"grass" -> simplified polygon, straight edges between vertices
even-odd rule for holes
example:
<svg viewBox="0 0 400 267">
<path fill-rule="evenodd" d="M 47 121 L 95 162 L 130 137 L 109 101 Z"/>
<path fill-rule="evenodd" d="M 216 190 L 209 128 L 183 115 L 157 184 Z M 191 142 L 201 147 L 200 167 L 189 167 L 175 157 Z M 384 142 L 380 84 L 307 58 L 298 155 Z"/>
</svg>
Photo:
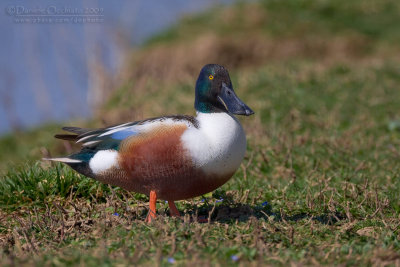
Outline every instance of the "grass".
<svg viewBox="0 0 400 267">
<path fill-rule="evenodd" d="M 48 147 L 56 145 L 52 137 L 54 136 L 53 132 L 57 130 L 59 126 L 53 125 L 49 125 L 36 129 L 34 129 L 23 132 L 22 131 L 9 134 L 0 138 L 0 173 L 4 173 L 11 166 L 22 162 L 25 160 L 34 160 L 39 158 L 44 155 L 42 150 Z"/>
<path fill-rule="evenodd" d="M 267 1 L 214 10 L 194 18 L 187 18 L 164 35 L 154 38 L 134 58 L 125 81 L 105 106 L 101 118 L 108 123 L 125 120 L 130 116 L 145 117 L 154 115 L 192 112 L 194 80 L 201 63 L 209 58 L 228 65 L 237 93 L 256 113 L 253 117 L 241 118 L 247 133 L 248 151 L 242 166 L 229 182 L 214 192 L 201 197 L 176 203 L 183 216 L 181 220 L 169 217 L 166 203 L 158 202 L 159 217 L 153 224 L 143 223 L 147 210 L 147 197 L 102 184 L 79 175 L 64 166 L 41 163 L 25 163 L 17 167 L 8 167 L 0 182 L 0 255 L 2 263 L 21 265 L 177 265 L 298 265 L 400 265 L 400 178 L 399 152 L 400 142 L 399 92 L 400 74 L 397 41 L 400 31 L 392 25 L 398 20 L 399 8 L 396 1 L 366 1 L 338 2 L 304 1 Z M 193 39 L 209 44 L 209 49 L 231 49 L 232 58 L 222 54 L 192 53 L 195 61 L 180 57 L 181 49 L 199 49 Z M 252 52 L 243 52 L 241 48 L 250 48 L 245 39 L 266 41 L 274 53 L 257 55 L 262 50 L 254 46 Z M 235 36 L 246 36 L 232 46 L 229 41 Z M 259 10 L 254 16 L 245 16 L 244 10 Z M 196 223 L 198 216 L 206 218 L 209 223 Z M 20 161 L 23 155 L 14 155 L 11 149 L 8 153 Z M 53 151 L 66 153 L 61 146 Z M 52 144 L 42 144 L 53 152 Z M 214 31 L 222 36 L 210 37 Z M 140 81 L 139 72 L 147 78 Z M 229 23 L 239 20 L 239 25 Z"/>
</svg>

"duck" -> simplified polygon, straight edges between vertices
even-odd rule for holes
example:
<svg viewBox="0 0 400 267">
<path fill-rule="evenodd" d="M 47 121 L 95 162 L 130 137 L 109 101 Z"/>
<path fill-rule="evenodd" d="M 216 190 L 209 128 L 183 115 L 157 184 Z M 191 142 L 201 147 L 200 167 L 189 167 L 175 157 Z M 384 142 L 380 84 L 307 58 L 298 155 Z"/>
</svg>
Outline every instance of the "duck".
<svg viewBox="0 0 400 267">
<path fill-rule="evenodd" d="M 196 116 L 183 115 L 173 115 L 150 118 L 99 129 L 89 129 L 74 127 L 62 127 L 69 134 L 56 134 L 55 138 L 76 142 L 82 146 L 80 151 L 65 157 L 43 158 L 51 161 L 62 162 L 81 174 L 107 184 L 120 187 L 126 190 L 144 194 L 149 197 L 149 211 L 145 221 L 150 222 L 156 217 L 156 203 L 158 199 L 168 201 L 171 216 L 181 216 L 175 205 L 175 201 L 197 197 L 213 191 L 224 184 L 232 177 L 239 167 L 245 155 L 246 149 L 246 137 L 243 127 L 235 115 L 251 116 L 255 112 L 236 96 L 227 68 L 217 64 L 207 64 L 200 71 L 195 87 L 195 96 L 194 107 L 196 111 Z"/>
</svg>

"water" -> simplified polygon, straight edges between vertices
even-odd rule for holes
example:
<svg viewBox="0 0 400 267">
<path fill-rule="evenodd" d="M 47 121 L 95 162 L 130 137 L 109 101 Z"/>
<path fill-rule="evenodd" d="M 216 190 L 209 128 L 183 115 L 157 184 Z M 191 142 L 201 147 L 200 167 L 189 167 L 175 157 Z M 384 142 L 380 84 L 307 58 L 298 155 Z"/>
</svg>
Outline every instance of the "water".
<svg viewBox="0 0 400 267">
<path fill-rule="evenodd" d="M 95 87 L 99 81 L 90 77 L 93 67 L 103 67 L 107 73 L 115 74 L 124 59 L 124 47 L 119 40 L 119 36 L 124 36 L 130 47 L 141 43 L 152 35 L 163 30 L 179 20 L 183 15 L 204 10 L 215 4 L 232 2 L 228 0 L 206 0 L 198 1 L 176 0 L 96 1 L 80 1 L 76 0 L 64 1 L 45 0 L 35 1 L 23 1 L 7 0 L 0 3 L 0 34 L 2 38 L 0 53 L 0 133 L 5 133 L 13 130 L 36 126 L 49 121 L 61 121 L 74 118 L 91 116 L 90 104 L 92 100 L 87 88 Z"/>
</svg>

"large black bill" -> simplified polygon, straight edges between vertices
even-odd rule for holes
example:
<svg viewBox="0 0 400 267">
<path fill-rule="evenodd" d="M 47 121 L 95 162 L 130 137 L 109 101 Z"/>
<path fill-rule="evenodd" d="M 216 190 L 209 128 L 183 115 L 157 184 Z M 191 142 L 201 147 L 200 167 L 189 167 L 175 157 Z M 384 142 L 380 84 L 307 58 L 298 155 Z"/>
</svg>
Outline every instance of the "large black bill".
<svg viewBox="0 0 400 267">
<path fill-rule="evenodd" d="M 232 88 L 229 87 L 224 83 L 223 82 L 220 95 L 218 96 L 218 100 L 223 104 L 228 111 L 234 114 L 239 115 L 244 115 L 248 116 L 254 114 L 254 111 L 250 109 L 247 105 L 240 100 L 235 93 Z"/>
</svg>

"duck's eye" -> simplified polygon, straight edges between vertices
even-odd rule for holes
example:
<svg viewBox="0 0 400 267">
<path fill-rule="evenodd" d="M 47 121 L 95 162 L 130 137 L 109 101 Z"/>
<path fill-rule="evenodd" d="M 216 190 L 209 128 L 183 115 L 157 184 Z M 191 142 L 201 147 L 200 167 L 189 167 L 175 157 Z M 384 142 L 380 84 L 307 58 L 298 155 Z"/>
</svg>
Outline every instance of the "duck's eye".
<svg viewBox="0 0 400 267">
<path fill-rule="evenodd" d="M 209 75 L 208 79 L 209 77 L 209 80 L 213 80 L 214 76 L 213 75 Z"/>
</svg>

